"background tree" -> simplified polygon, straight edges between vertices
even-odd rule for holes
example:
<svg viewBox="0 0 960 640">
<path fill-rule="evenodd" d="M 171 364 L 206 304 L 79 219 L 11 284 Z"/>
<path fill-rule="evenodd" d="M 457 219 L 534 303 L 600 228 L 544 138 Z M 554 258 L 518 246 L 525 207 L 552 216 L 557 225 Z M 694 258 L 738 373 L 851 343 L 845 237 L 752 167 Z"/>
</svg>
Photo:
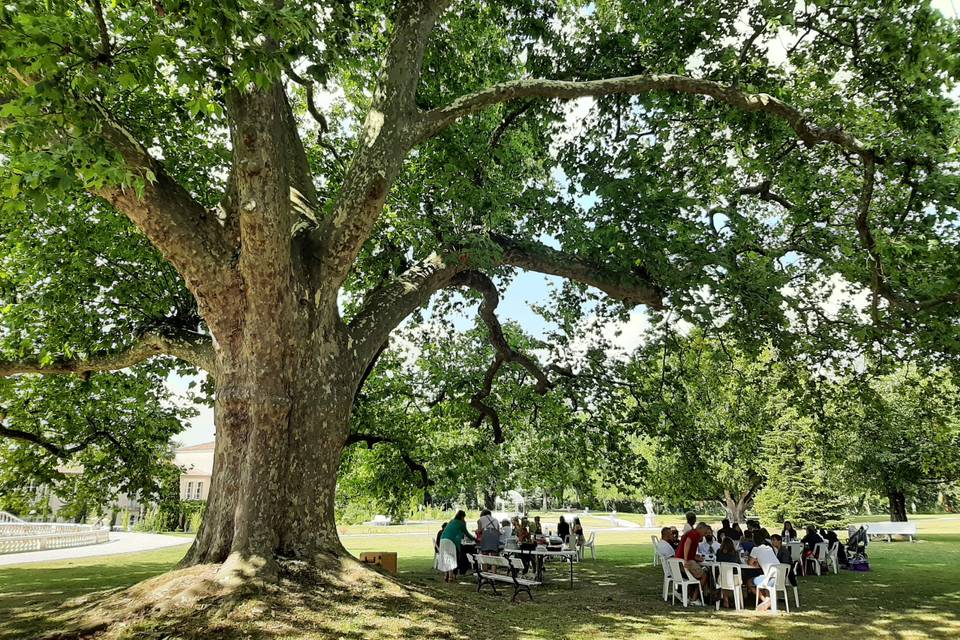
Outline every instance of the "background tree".
<svg viewBox="0 0 960 640">
<path fill-rule="evenodd" d="M 924 371 L 915 365 L 907 364 L 895 372 L 874 378 L 865 377 L 839 382 L 833 393 L 836 419 L 844 427 L 834 429 L 837 451 L 844 467 L 861 486 L 887 497 L 891 521 L 907 521 L 907 500 L 925 485 L 948 485 L 960 479 L 960 466 L 954 454 L 960 444 L 960 412 L 957 403 L 957 389 L 949 372 L 945 370 Z"/>
<path fill-rule="evenodd" d="M 92 321 L 77 330 L 3 345 L 6 374 L 71 372 L 120 368 L 164 352 L 210 372 L 215 387 L 216 457 L 205 523 L 186 563 L 221 562 L 224 580 L 276 574 L 278 557 L 330 562 L 342 554 L 334 523 L 335 482 L 358 387 L 392 330 L 440 289 L 467 288 L 484 296 L 481 311 L 502 360 L 516 362 L 516 352 L 495 331 L 496 279 L 524 268 L 573 280 L 560 303 L 572 311 L 591 285 L 620 305 L 668 306 L 706 327 L 722 317 L 746 339 L 776 331 L 830 274 L 872 288 L 875 315 L 904 335 L 954 335 L 958 270 L 956 228 L 946 224 L 956 203 L 956 114 L 947 95 L 956 73 L 956 29 L 924 2 L 854 2 L 835 8 L 768 2 L 464 4 L 435 0 L 358 3 L 263 3 L 236 0 L 221 4 L 20 2 L 0 8 L 0 102 L 5 226 L 24 220 L 30 238 L 69 237 L 88 220 L 109 219 L 118 236 L 142 234 L 152 247 L 138 250 L 137 263 L 168 262 L 180 277 L 187 304 L 168 304 L 111 324 L 96 317 L 101 305 L 90 305 Z M 562 99 L 598 98 L 572 137 L 558 131 Z M 166 267 L 110 276 L 107 290 L 170 273 Z M 316 105 L 316 84 L 342 91 L 343 101 L 323 114 Z M 782 34 L 797 42 L 775 56 L 770 49 Z M 736 20 L 746 11 L 756 33 L 740 34 Z M 4 295 L 16 307 L 20 287 Z"/>
</svg>

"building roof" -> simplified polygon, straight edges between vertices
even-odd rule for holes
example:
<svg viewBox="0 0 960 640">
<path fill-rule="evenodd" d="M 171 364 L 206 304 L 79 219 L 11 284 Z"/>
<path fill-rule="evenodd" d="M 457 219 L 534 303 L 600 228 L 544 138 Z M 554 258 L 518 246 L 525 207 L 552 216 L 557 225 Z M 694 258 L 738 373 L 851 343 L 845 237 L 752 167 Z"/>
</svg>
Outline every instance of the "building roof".
<svg viewBox="0 0 960 640">
<path fill-rule="evenodd" d="M 175 449 L 175 453 L 183 452 L 198 451 L 211 451 L 215 449 L 215 441 L 194 445 Z"/>
</svg>

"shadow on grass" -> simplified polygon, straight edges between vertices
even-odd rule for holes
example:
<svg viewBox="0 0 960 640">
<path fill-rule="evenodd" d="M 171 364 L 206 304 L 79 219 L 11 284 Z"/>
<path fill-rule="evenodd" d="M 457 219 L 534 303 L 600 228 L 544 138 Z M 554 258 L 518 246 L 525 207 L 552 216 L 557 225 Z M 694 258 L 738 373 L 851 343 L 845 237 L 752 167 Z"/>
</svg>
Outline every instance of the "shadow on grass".
<svg viewBox="0 0 960 640">
<path fill-rule="evenodd" d="M 669 605 L 661 600 L 662 569 L 649 566 L 649 545 L 610 545 L 599 548 L 600 558 L 577 565 L 575 587 L 569 588 L 563 564 L 547 568 L 548 583 L 534 590 L 535 601 L 510 603 L 511 588 L 496 596 L 487 589 L 479 595 L 470 577 L 448 586 L 431 570 L 429 558 L 406 559 L 400 579 L 381 588 L 352 583 L 340 576 L 307 588 L 267 590 L 216 612 L 199 605 L 191 615 L 149 622 L 130 631 L 130 638 L 343 638 L 349 640 L 443 638 L 541 638 L 549 640 L 603 638 L 814 638 L 960 638 L 960 588 L 956 580 L 956 567 L 960 566 L 960 536 L 939 536 L 920 545 L 871 545 L 872 572 L 800 578 L 801 607 L 787 614 L 722 611 Z M 0 570 L 0 638 L 28 638 L 57 627 L 53 614 L 62 599 L 110 587 L 122 587 L 169 569 L 173 562 L 139 562 L 126 565 Z"/>
</svg>

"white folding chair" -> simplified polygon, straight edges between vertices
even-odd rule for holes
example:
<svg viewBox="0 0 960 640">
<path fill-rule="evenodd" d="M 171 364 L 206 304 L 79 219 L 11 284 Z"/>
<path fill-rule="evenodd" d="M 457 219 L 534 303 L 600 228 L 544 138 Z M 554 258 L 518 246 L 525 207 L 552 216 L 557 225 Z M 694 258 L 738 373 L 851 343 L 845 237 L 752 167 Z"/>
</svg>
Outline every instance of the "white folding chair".
<svg viewBox="0 0 960 640">
<path fill-rule="evenodd" d="M 657 548 L 659 541 L 659 537 L 655 535 L 651 535 L 651 539 L 653 547 L 653 566 L 657 566 L 660 562 L 660 555 Z"/>
<path fill-rule="evenodd" d="M 684 607 L 688 607 L 689 597 L 689 589 L 691 586 L 700 588 L 700 582 L 695 578 L 686 575 L 683 569 L 681 560 L 677 558 L 669 558 L 667 560 L 673 583 L 673 589 L 671 593 L 671 602 L 675 603 L 677 590 L 681 591 L 681 599 Z M 701 604 L 705 606 L 703 589 L 699 589 Z"/>
<path fill-rule="evenodd" d="M 670 592 L 673 581 L 669 565 L 665 557 L 660 563 L 663 571 L 663 591 L 662 596 L 665 603 L 668 599 L 668 595 Z"/>
<path fill-rule="evenodd" d="M 789 578 L 790 565 L 784 564 L 770 566 L 765 574 L 764 579 L 757 587 L 758 594 L 756 607 L 759 607 L 760 602 L 759 591 L 767 591 L 771 599 L 771 611 L 776 613 L 779 593 L 782 592 L 787 612 L 789 613 L 789 599 L 787 589 L 790 585 Z M 793 587 L 796 606 L 799 607 L 799 597 L 797 588 Z"/>
<path fill-rule="evenodd" d="M 594 561 L 595 559 L 595 549 L 596 535 L 596 531 L 592 531 L 589 537 L 582 546 L 585 548 L 589 548 L 591 552 L 591 556 Z M 581 549 L 581 555 L 583 555 L 583 551 Z"/>
<path fill-rule="evenodd" d="M 729 590 L 733 591 L 735 610 L 743 610 L 742 576 L 740 565 L 734 563 L 724 562 L 719 563 L 719 570 L 717 583 L 719 588 L 725 590 Z M 716 609 L 719 610 L 720 606 L 720 599 L 718 598 L 716 602 Z"/>
</svg>

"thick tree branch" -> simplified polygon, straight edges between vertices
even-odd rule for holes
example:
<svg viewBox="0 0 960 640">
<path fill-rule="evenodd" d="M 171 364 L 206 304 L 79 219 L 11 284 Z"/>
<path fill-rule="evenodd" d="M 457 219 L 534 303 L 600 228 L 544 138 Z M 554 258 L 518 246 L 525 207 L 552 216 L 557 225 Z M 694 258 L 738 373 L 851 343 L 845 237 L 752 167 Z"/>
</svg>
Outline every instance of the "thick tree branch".
<svg viewBox="0 0 960 640">
<path fill-rule="evenodd" d="M 234 255 L 236 250 L 214 214 L 205 209 L 178 183 L 167 172 L 125 128 L 117 122 L 98 104 L 90 103 L 101 116 L 101 132 L 105 141 L 123 157 L 129 170 L 144 180 L 143 190 L 139 195 L 133 187 L 106 185 L 93 191 L 128 217 L 146 236 L 183 277 L 189 290 L 196 296 L 201 309 L 206 310 L 210 303 L 233 295 L 238 283 L 232 268 Z"/>
<path fill-rule="evenodd" d="M 500 420 L 499 414 L 494 407 L 484 401 L 492 393 L 492 385 L 504 362 L 502 356 L 498 353 L 485 373 L 483 385 L 470 399 L 470 405 L 479 412 L 472 424 L 473 428 L 479 428 L 487 418 L 490 422 L 494 437 L 494 443 L 498 445 L 505 441 Z"/>
<path fill-rule="evenodd" d="M 462 96 L 445 106 L 430 111 L 425 115 L 418 142 L 433 136 L 462 117 L 482 110 L 493 105 L 514 100 L 532 98 L 569 100 L 589 96 L 601 96 L 613 94 L 640 94 L 652 92 L 672 92 L 710 97 L 745 112 L 763 112 L 785 120 L 800 139 L 810 146 L 827 142 L 835 144 L 847 151 L 858 154 L 867 150 L 862 142 L 839 127 L 822 127 L 813 123 L 798 109 L 768 94 L 747 92 L 735 87 L 708 80 L 670 74 L 628 76 L 588 81 L 568 81 L 541 79 L 529 79 L 510 81 L 494 85 L 478 92 Z"/>
<path fill-rule="evenodd" d="M 98 62 L 109 65 L 112 61 L 112 51 L 109 33 L 105 20 L 101 0 L 91 0 L 91 6 L 97 23 L 100 40 L 100 53 L 98 57 Z"/>
<path fill-rule="evenodd" d="M 425 47 L 435 22 L 450 0 L 408 0 L 400 2 L 393 23 L 391 38 L 372 98 L 371 105 L 359 136 L 358 146 L 349 165 L 331 215 L 311 236 L 312 251 L 319 256 L 318 269 L 324 286 L 333 292 L 339 289 L 380 214 L 389 188 L 399 173 L 405 156 L 413 144 L 422 115 L 415 102 Z"/>
<path fill-rule="evenodd" d="M 554 249 L 538 242 L 512 239 L 501 235 L 491 234 L 491 239 L 499 245 L 503 251 L 502 263 L 532 271 L 564 277 L 585 284 L 596 287 L 611 297 L 629 304 L 645 304 L 655 309 L 663 308 L 664 291 L 655 284 L 645 270 L 639 269 L 631 272 L 619 271 L 586 262 L 568 253 Z"/>
<path fill-rule="evenodd" d="M 421 488 L 427 488 L 435 484 L 429 477 L 427 470 L 423 464 L 413 459 L 405 450 L 399 442 L 388 437 L 370 434 L 357 433 L 353 433 L 348 436 L 345 446 L 349 446 L 361 442 L 365 443 L 368 449 L 372 449 L 377 444 L 385 443 L 394 445 L 397 449 L 407 467 L 412 471 L 419 475 Z"/>
<path fill-rule="evenodd" d="M 43 362 L 38 358 L 30 358 L 19 360 L 0 360 L 0 377 L 22 374 L 69 374 L 99 371 L 113 371 L 125 369 L 158 355 L 171 355 L 211 373 L 215 373 L 215 364 L 212 343 L 209 337 L 191 332 L 181 331 L 176 333 L 164 334 L 154 332 L 143 335 L 131 345 L 92 354 L 84 358 L 56 358 L 49 362 Z"/>
<path fill-rule="evenodd" d="M 98 429 L 91 433 L 79 443 L 69 446 L 62 446 L 54 443 L 32 432 L 4 426 L 2 422 L 6 419 L 5 413 L 0 408 L 0 436 L 28 442 L 40 447 L 58 459 L 65 460 L 80 452 L 101 438 L 109 440 L 119 449 L 123 448 L 113 435 L 106 431 Z"/>
<path fill-rule="evenodd" d="M 416 263 L 405 272 L 367 295 L 360 309 L 348 326 L 358 360 L 363 363 L 369 363 L 389 335 L 406 317 L 425 304 L 435 292 L 447 286 L 451 278 L 466 267 L 459 264 L 447 262 L 442 255 L 432 254 L 426 258 Z"/>
<path fill-rule="evenodd" d="M 499 302 L 499 294 L 494 283 L 488 276 L 476 271 L 465 271 L 455 275 L 451 280 L 451 285 L 468 287 L 483 295 L 479 310 L 479 315 L 488 328 L 490 340 L 499 357 L 506 363 L 514 362 L 526 369 L 536 380 L 536 392 L 543 395 L 554 386 L 547 376 L 537 363 L 527 355 L 513 349 L 507 341 L 495 312 Z"/>
</svg>

